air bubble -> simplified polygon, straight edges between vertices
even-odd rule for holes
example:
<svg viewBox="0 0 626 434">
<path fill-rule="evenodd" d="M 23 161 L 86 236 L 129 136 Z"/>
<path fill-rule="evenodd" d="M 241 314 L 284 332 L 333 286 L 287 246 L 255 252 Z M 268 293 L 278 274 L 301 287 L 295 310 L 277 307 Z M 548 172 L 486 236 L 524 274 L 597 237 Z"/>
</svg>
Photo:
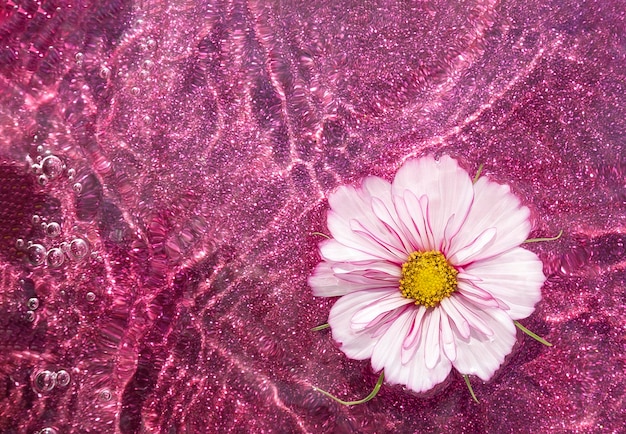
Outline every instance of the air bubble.
<svg viewBox="0 0 626 434">
<path fill-rule="evenodd" d="M 61 228 L 60 224 L 55 222 L 50 222 L 52 223 L 47 224 L 45 229 L 48 237 L 54 238 L 60 235 L 61 233 Z"/>
<path fill-rule="evenodd" d="M 63 251 L 59 248 L 51 248 L 47 253 L 46 259 L 47 263 L 50 267 L 59 267 L 63 264 L 64 260 L 64 256 Z"/>
<path fill-rule="evenodd" d="M 151 38 L 146 41 L 146 45 L 148 49 L 153 50 L 156 48 L 156 41 L 153 39 Z"/>
<path fill-rule="evenodd" d="M 27 256 L 28 260 L 32 265 L 36 266 L 41 265 L 45 261 L 46 255 L 46 251 L 44 247 L 40 244 L 33 244 L 28 247 L 27 252 Z"/>
<path fill-rule="evenodd" d="M 76 183 L 74 183 L 72 187 L 73 191 L 78 194 L 81 193 L 82 189 L 82 184 L 78 182 Z"/>
<path fill-rule="evenodd" d="M 61 387 L 65 387 L 68 386 L 71 380 L 70 375 L 66 370 L 58 370 L 56 374 L 56 384 Z"/>
<path fill-rule="evenodd" d="M 33 382 L 33 389 L 37 392 L 42 393 L 51 391 L 55 387 L 56 381 L 56 374 L 48 370 L 41 370 L 34 375 Z"/>
<path fill-rule="evenodd" d="M 84 54 L 80 52 L 77 52 L 75 56 L 75 58 L 76 62 L 80 64 L 83 60 L 84 58 Z"/>
<path fill-rule="evenodd" d="M 141 91 L 139 87 L 132 87 L 131 90 L 131 94 L 134 96 L 139 96 Z"/>
<path fill-rule="evenodd" d="M 85 296 L 87 301 L 90 302 L 91 302 L 95 301 L 96 297 L 95 293 L 91 292 L 87 292 L 86 296 Z"/>
<path fill-rule="evenodd" d="M 142 69 L 149 71 L 150 70 L 154 67 L 154 63 L 152 60 L 146 59 L 142 64 Z"/>
<path fill-rule="evenodd" d="M 76 260 L 80 260 L 86 257 L 89 253 L 89 248 L 87 242 L 80 238 L 78 238 L 73 240 L 70 244 L 69 254 L 72 258 Z"/>
<path fill-rule="evenodd" d="M 22 238 L 16 240 L 15 246 L 18 250 L 22 250 L 25 246 L 25 242 Z"/>
<path fill-rule="evenodd" d="M 43 172 L 48 178 L 53 179 L 57 177 L 62 174 L 63 170 L 63 164 L 62 160 L 58 157 L 54 155 L 49 155 L 43 160 L 41 164 Z"/>
<path fill-rule="evenodd" d="M 37 178 L 37 182 L 41 185 L 44 186 L 48 183 L 48 179 L 45 174 L 44 176 L 43 174 Z"/>
<path fill-rule="evenodd" d="M 28 322 L 34 322 L 36 315 L 34 311 L 29 310 L 25 313 L 25 317 Z"/>
<path fill-rule="evenodd" d="M 73 180 L 76 174 L 76 170 L 72 168 L 71 168 L 67 170 L 67 175 L 70 180 Z"/>
<path fill-rule="evenodd" d="M 41 165 L 37 164 L 32 164 L 31 167 L 32 172 L 35 174 L 40 174 L 42 173 L 42 169 Z"/>
<path fill-rule="evenodd" d="M 33 215 L 31 219 L 32 223 L 35 225 L 39 224 L 41 220 L 41 217 L 38 215 Z"/>
<path fill-rule="evenodd" d="M 28 309 L 35 311 L 39 306 L 39 299 L 35 297 L 31 297 L 27 302 L 27 305 Z"/>
<path fill-rule="evenodd" d="M 44 152 L 44 148 L 43 145 L 38 145 L 37 148 L 37 152 L 41 154 Z"/>
<path fill-rule="evenodd" d="M 111 70 L 108 67 L 104 66 L 100 69 L 100 70 L 99 74 L 102 79 L 107 80 L 109 79 L 111 74 Z"/>
<path fill-rule="evenodd" d="M 111 400 L 112 398 L 112 394 L 110 390 L 108 389 L 102 389 L 99 393 L 98 395 L 100 400 L 106 402 Z"/>
<path fill-rule="evenodd" d="M 46 427 L 37 432 L 37 434 L 58 434 L 58 430 L 56 428 L 50 427 Z"/>
</svg>

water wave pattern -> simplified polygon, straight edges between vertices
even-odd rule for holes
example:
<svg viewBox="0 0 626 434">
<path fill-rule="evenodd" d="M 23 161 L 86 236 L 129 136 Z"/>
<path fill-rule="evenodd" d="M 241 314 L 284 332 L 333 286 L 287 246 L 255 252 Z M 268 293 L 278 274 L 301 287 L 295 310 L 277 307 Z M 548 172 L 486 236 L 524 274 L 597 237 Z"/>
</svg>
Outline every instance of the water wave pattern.
<svg viewBox="0 0 626 434">
<path fill-rule="evenodd" d="M 401 2 L 164 1 L 8 0 L 0 6 L 0 429 L 7 433 L 333 432 L 616 432 L 623 428 L 625 307 L 626 151 L 624 4 L 598 1 L 591 8 L 574 1 L 447 1 Z M 528 245 L 543 260 L 548 278 L 538 310 L 523 323 L 555 344 L 549 349 L 523 337 L 492 382 L 471 381 L 481 404 L 472 402 L 461 376 L 454 375 L 427 396 L 385 385 L 374 400 L 354 408 L 342 407 L 312 389 L 316 385 L 350 401 L 367 395 L 378 378 L 366 361 L 348 360 L 334 345 L 327 331 L 311 332 L 310 328 L 325 322 L 333 301 L 314 298 L 305 281 L 318 261 L 316 232 L 325 232 L 326 197 L 338 185 L 353 184 L 370 173 L 390 179 L 405 159 L 430 153 L 454 155 L 470 173 L 484 163 L 484 175 L 511 186 L 532 212 L 535 238 L 565 232 L 559 241 Z"/>
</svg>

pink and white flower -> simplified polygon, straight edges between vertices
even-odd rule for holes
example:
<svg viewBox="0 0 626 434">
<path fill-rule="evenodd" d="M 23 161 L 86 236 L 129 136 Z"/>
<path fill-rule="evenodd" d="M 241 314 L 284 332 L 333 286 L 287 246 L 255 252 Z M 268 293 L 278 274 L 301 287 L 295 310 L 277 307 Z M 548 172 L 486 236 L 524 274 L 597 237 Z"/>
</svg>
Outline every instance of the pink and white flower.
<svg viewBox="0 0 626 434">
<path fill-rule="evenodd" d="M 334 339 L 349 358 L 360 360 L 370 359 L 374 371 L 384 370 L 386 383 L 404 385 L 416 392 L 427 391 L 445 379 L 453 367 L 462 374 L 475 375 L 484 380 L 490 379 L 511 351 L 516 340 L 515 320 L 530 316 L 541 297 L 540 289 L 545 280 L 541 262 L 535 254 L 520 247 L 530 233 L 529 209 L 521 204 L 508 186 L 498 184 L 482 177 L 475 183 L 454 159 L 444 155 L 438 162 L 432 157 L 407 160 L 399 170 L 392 183 L 378 177 L 365 177 L 360 188 L 341 186 L 329 196 L 328 228 L 333 238 L 319 244 L 322 260 L 308 280 L 315 296 L 340 297 L 331 309 L 328 322 Z"/>
</svg>

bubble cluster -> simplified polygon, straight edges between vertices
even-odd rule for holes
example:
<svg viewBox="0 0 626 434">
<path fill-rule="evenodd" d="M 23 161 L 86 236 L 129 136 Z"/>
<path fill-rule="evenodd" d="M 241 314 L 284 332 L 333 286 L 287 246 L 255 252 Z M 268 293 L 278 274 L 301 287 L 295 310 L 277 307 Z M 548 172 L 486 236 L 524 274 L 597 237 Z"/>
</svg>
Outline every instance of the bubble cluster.
<svg viewBox="0 0 626 434">
<path fill-rule="evenodd" d="M 56 372 L 48 369 L 43 369 L 34 372 L 32 379 L 32 386 L 35 391 L 39 393 L 46 393 L 52 391 L 55 387 L 60 388 L 65 388 L 71 383 L 71 377 L 68 371 L 64 369 L 60 369 Z"/>
<path fill-rule="evenodd" d="M 17 239 L 15 245 L 18 250 L 25 250 L 27 262 L 34 266 L 39 266 L 45 263 L 48 267 L 55 268 L 61 267 L 67 260 L 79 262 L 88 257 L 90 252 L 88 243 L 83 239 L 78 237 L 69 242 L 62 241 L 59 245 L 48 249 L 42 244 L 30 241 L 26 244 L 23 239 Z M 42 226 L 49 238 L 56 238 L 61 232 L 61 227 L 56 223 L 47 224 L 42 222 Z"/>
</svg>

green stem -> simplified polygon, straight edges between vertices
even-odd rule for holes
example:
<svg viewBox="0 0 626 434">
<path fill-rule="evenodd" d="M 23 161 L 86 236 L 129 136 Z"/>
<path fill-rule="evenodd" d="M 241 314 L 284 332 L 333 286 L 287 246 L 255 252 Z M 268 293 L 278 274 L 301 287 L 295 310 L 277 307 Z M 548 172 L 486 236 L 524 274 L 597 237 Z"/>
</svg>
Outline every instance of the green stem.
<svg viewBox="0 0 626 434">
<path fill-rule="evenodd" d="M 476 403 L 479 403 L 479 401 L 476 396 L 471 385 L 469 378 L 469 376 L 465 374 L 463 374 L 464 379 L 467 386 L 473 399 Z"/>
<path fill-rule="evenodd" d="M 562 236 L 563 232 L 561 229 L 558 235 L 554 237 L 544 238 L 534 238 L 525 240 L 524 243 L 544 242 L 545 241 L 553 241 L 557 240 Z"/>
<path fill-rule="evenodd" d="M 319 331 L 330 327 L 328 323 L 326 323 L 312 328 L 309 330 L 314 331 Z"/>
<path fill-rule="evenodd" d="M 384 380 L 384 371 L 382 371 L 374 388 L 370 394 L 364 398 L 360 400 L 354 401 L 346 401 L 342 400 L 331 394 L 325 391 L 314 386 L 313 389 L 321 393 L 330 398 L 343 405 L 349 406 L 362 404 L 368 402 L 376 396 L 380 389 Z"/>
<path fill-rule="evenodd" d="M 474 185 L 475 184 L 479 178 L 481 173 L 483 169 L 484 164 L 481 163 L 475 176 L 473 180 Z"/>
<path fill-rule="evenodd" d="M 515 325 L 522 331 L 529 336 L 541 343 L 547 346 L 552 346 L 552 344 L 543 338 L 534 333 L 526 328 L 521 324 L 517 321 L 514 321 Z"/>
<path fill-rule="evenodd" d="M 329 239 L 331 238 L 327 235 L 320 232 L 312 232 L 311 235 L 316 235 L 324 237 L 328 239 Z"/>
</svg>

